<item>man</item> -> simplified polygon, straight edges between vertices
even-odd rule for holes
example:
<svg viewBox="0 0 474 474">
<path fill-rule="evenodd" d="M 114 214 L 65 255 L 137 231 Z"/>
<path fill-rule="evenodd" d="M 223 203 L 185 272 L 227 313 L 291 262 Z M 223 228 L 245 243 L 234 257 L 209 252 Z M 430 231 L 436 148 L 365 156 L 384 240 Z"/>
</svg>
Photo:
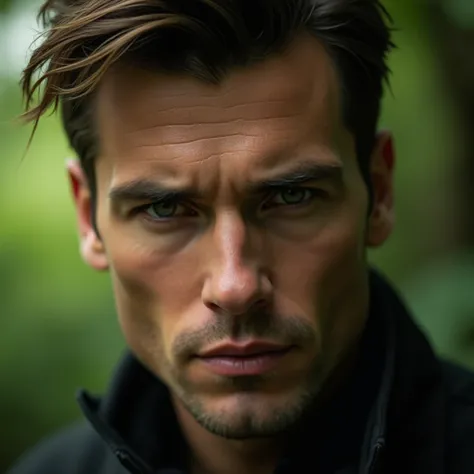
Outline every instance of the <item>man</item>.
<svg viewBox="0 0 474 474">
<path fill-rule="evenodd" d="M 28 110 L 26 118 L 37 121 L 51 104 L 60 105 L 65 131 L 79 160 L 67 164 L 77 212 L 82 257 L 94 270 L 110 270 L 120 323 L 131 351 L 121 363 L 107 395 L 101 399 L 82 392 L 78 400 L 87 421 L 63 432 L 25 456 L 11 472 L 15 474 L 108 474 L 131 473 L 254 474 L 311 472 L 325 474 L 465 474 L 474 472 L 474 377 L 437 359 L 388 282 L 368 267 L 366 250 L 384 244 L 393 229 L 393 150 L 391 134 L 376 129 L 391 42 L 388 16 L 377 0 L 47 0 L 41 11 L 49 30 L 24 72 L 23 84 L 28 106 L 40 86 L 39 104 Z"/>
</svg>

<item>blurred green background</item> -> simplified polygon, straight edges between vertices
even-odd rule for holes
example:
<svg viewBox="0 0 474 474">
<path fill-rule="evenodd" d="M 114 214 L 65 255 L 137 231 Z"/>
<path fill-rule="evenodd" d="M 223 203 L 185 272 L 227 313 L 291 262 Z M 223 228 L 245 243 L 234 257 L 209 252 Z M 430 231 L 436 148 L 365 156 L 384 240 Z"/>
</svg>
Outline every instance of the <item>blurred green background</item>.
<svg viewBox="0 0 474 474">
<path fill-rule="evenodd" d="M 80 415 L 74 399 L 74 391 L 81 385 L 93 391 L 103 391 L 124 344 L 116 322 L 112 295 L 107 275 L 95 274 L 79 258 L 74 215 L 64 170 L 64 159 L 70 156 L 57 119 L 51 116 L 41 124 L 29 153 L 22 160 L 31 128 L 15 123 L 15 117 L 22 111 L 18 80 L 36 30 L 35 14 L 40 2 L 33 0 L 0 0 L 0 402 L 0 472 L 4 471 L 14 458 L 48 432 Z M 385 4 L 395 19 L 397 48 L 390 60 L 393 72 L 392 89 L 386 95 L 381 127 L 393 129 L 396 139 L 398 159 L 396 194 L 398 219 L 396 233 L 385 247 L 371 255 L 372 261 L 396 283 L 440 353 L 474 368 L 474 129 L 474 0 L 386 0 Z"/>
</svg>

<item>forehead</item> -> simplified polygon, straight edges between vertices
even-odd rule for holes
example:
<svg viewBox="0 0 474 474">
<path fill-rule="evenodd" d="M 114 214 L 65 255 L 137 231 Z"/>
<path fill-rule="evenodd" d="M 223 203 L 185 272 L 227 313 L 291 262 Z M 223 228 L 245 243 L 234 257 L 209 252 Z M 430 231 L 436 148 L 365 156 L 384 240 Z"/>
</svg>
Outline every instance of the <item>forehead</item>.
<svg viewBox="0 0 474 474">
<path fill-rule="evenodd" d="M 165 173 L 176 175 L 187 173 L 194 168 L 186 165 L 212 163 L 219 166 L 262 169 L 285 165 L 290 157 L 294 159 L 299 155 L 311 155 L 330 164 L 338 163 L 351 147 L 352 139 L 342 125 L 338 77 L 330 58 L 322 45 L 313 37 L 301 36 L 284 52 L 248 68 L 233 71 L 218 85 L 205 83 L 191 77 L 151 72 L 121 65 L 115 68 L 105 77 L 97 98 L 98 121 L 101 153 L 98 165 L 116 175 L 143 173 Z"/>
</svg>

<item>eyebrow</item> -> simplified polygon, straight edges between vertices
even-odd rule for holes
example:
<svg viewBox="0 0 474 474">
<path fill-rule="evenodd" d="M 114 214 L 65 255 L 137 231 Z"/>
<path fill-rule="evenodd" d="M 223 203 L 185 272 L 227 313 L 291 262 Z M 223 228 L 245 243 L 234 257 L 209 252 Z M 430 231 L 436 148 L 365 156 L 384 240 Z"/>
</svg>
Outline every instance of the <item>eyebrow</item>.
<svg viewBox="0 0 474 474">
<path fill-rule="evenodd" d="M 289 187 L 315 181 L 331 181 L 339 185 L 343 182 L 343 169 L 341 164 L 317 164 L 313 162 L 311 163 L 302 163 L 295 169 L 281 176 L 259 182 L 251 185 L 252 190 L 259 192 L 279 188 Z"/>
<path fill-rule="evenodd" d="M 295 169 L 281 176 L 249 184 L 249 188 L 252 193 L 260 193 L 274 189 L 289 187 L 298 185 L 314 181 L 331 181 L 337 184 L 342 184 L 343 169 L 341 165 L 337 164 L 326 164 L 302 163 Z M 196 199 L 199 194 L 189 189 L 169 188 L 146 178 L 141 178 L 114 187 L 109 193 L 109 197 L 113 202 L 128 201 L 148 201 L 152 202 L 169 201 L 182 201 Z"/>
<path fill-rule="evenodd" d="M 191 192 L 190 190 L 182 189 L 174 189 L 168 188 L 146 178 L 142 178 L 114 187 L 109 193 L 109 197 L 113 202 L 128 201 L 149 201 L 156 202 L 172 200 L 175 201 L 188 200 L 196 197 L 196 193 Z"/>
</svg>

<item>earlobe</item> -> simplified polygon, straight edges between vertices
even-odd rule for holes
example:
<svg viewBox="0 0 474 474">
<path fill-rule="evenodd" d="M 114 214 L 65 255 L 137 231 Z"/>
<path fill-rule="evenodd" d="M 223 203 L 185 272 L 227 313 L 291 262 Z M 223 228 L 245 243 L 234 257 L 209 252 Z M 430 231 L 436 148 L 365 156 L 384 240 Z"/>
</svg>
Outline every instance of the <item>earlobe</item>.
<svg viewBox="0 0 474 474">
<path fill-rule="evenodd" d="M 99 239 L 94 231 L 90 231 L 81 239 L 80 246 L 81 255 L 84 261 L 92 268 L 98 271 L 104 271 L 108 270 L 108 261 L 104 246 L 101 240 Z"/>
<path fill-rule="evenodd" d="M 69 160 L 66 165 L 76 210 L 77 221 L 80 243 L 80 252 L 83 259 L 87 264 L 96 270 L 103 271 L 108 269 L 108 261 L 104 244 L 97 234 L 92 219 L 93 214 L 92 209 L 92 205 L 98 205 L 92 202 L 91 193 L 90 189 L 80 163 L 76 160 Z"/>
<path fill-rule="evenodd" d="M 394 226 L 394 219 L 393 212 L 386 209 L 382 209 L 378 211 L 374 211 L 370 218 L 366 238 L 366 244 L 368 247 L 377 248 L 384 244 L 388 239 L 392 233 Z"/>
<path fill-rule="evenodd" d="M 393 187 L 393 176 L 395 161 L 395 155 L 392 135 L 388 132 L 380 132 L 377 136 L 376 142 L 371 159 L 370 175 L 373 192 L 373 203 L 371 212 L 368 223 L 368 227 L 366 237 L 366 244 L 370 247 L 378 247 L 385 243 L 393 231 L 395 221 Z"/>
</svg>

